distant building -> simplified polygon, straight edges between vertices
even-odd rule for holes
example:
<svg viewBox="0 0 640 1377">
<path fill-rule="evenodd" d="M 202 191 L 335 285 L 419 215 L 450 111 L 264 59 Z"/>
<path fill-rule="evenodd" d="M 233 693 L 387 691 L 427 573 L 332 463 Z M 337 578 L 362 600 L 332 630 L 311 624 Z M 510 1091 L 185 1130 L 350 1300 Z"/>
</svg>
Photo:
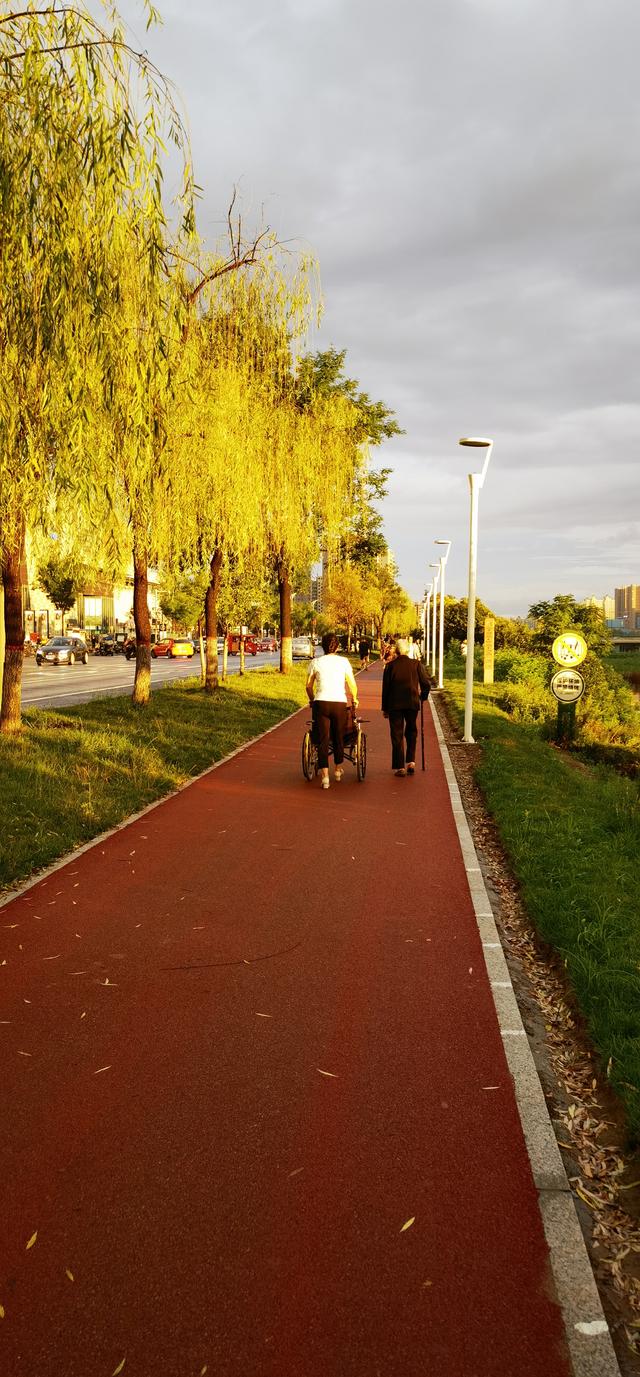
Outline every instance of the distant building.
<svg viewBox="0 0 640 1377">
<path fill-rule="evenodd" d="M 602 611 L 605 622 L 613 620 L 615 616 L 615 601 L 613 597 L 609 595 L 605 595 L 601 597 L 593 596 L 583 599 L 584 604 L 595 607 Z"/>
<path fill-rule="evenodd" d="M 615 620 L 621 619 L 624 627 L 630 630 L 640 629 L 640 585 L 630 585 L 625 588 L 615 588 Z"/>
</svg>

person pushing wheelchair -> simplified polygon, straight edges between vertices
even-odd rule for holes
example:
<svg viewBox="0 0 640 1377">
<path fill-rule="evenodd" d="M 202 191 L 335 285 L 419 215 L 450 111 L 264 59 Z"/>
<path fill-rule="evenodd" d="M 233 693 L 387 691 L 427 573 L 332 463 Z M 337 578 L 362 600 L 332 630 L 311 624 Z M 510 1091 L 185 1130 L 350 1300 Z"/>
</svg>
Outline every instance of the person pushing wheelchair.
<svg viewBox="0 0 640 1377">
<path fill-rule="evenodd" d="M 335 766 L 334 779 L 338 783 L 343 777 L 344 738 L 347 721 L 348 692 L 352 701 L 354 713 L 358 706 L 358 691 L 350 662 L 345 656 L 338 654 L 339 642 L 335 633 L 327 633 L 322 638 L 323 656 L 313 662 L 306 683 L 306 691 L 312 707 L 312 713 L 318 748 L 318 766 L 323 790 L 330 787 L 328 760 L 328 745 L 331 738 Z"/>
</svg>

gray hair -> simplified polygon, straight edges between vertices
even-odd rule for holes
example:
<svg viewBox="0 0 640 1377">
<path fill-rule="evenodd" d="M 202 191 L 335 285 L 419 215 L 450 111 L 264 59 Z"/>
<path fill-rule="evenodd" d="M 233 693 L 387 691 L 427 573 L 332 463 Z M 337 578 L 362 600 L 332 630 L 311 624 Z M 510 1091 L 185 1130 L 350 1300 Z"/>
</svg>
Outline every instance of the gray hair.
<svg viewBox="0 0 640 1377">
<path fill-rule="evenodd" d="M 397 638 L 395 643 L 397 655 L 406 655 L 408 652 L 408 643 L 406 639 L 402 638 Z"/>
</svg>

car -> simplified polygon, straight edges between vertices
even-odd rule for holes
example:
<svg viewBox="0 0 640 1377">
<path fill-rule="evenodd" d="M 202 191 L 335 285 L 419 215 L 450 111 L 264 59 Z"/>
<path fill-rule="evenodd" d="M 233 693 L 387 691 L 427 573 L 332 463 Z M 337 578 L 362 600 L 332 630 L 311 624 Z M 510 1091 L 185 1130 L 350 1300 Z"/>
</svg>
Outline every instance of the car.
<svg viewBox="0 0 640 1377">
<path fill-rule="evenodd" d="M 154 659 L 159 655 L 165 655 L 169 658 L 192 658 L 194 654 L 194 646 L 192 640 L 187 637 L 175 637 L 163 642 L 156 643 L 152 648 L 151 654 Z"/>
<path fill-rule="evenodd" d="M 250 634 L 246 634 L 243 636 L 239 633 L 229 633 L 227 639 L 227 645 L 228 653 L 234 655 L 240 653 L 240 646 L 242 641 L 244 641 L 244 650 L 245 654 L 255 656 L 258 651 L 258 643 L 255 637 Z"/>
<path fill-rule="evenodd" d="M 313 645 L 310 637 L 306 635 L 292 637 L 292 658 L 313 658 Z"/>
<path fill-rule="evenodd" d="M 258 650 L 261 652 L 277 652 L 278 648 L 278 644 L 277 639 L 273 636 L 268 636 L 261 639 L 258 643 Z"/>
<path fill-rule="evenodd" d="M 88 664 L 88 649 L 85 642 L 79 636 L 54 636 L 46 643 L 38 647 L 36 654 L 36 662 L 40 666 L 44 663 L 57 664 L 73 664 L 78 660 L 84 664 Z"/>
</svg>

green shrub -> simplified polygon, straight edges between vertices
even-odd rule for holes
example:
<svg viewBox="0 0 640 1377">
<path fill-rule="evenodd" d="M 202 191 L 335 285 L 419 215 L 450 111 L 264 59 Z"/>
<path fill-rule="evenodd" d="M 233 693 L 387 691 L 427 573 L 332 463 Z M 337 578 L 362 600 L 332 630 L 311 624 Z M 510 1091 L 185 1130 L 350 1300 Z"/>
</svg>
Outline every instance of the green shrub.
<svg viewBox="0 0 640 1377">
<path fill-rule="evenodd" d="M 496 691 L 495 702 L 517 722 L 530 724 L 551 722 L 555 716 L 555 701 L 548 689 L 525 683 L 507 682 Z"/>
<path fill-rule="evenodd" d="M 537 688 L 544 688 L 548 685 L 550 676 L 549 662 L 547 658 L 529 651 L 524 651 L 509 647 L 496 652 L 494 675 L 496 682 L 501 682 L 505 681 L 516 684 L 528 684 Z"/>
</svg>

